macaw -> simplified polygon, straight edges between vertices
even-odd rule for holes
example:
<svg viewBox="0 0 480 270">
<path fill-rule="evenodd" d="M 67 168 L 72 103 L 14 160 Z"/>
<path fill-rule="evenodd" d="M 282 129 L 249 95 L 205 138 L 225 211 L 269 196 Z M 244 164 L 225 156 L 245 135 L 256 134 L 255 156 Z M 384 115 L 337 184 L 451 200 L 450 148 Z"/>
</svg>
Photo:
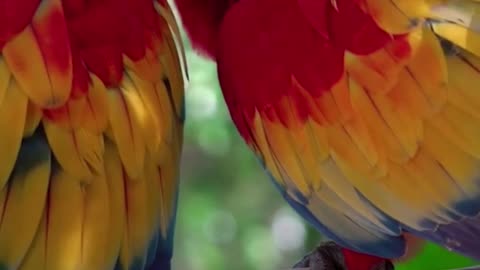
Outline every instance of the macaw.
<svg viewBox="0 0 480 270">
<path fill-rule="evenodd" d="M 178 189 L 179 160 L 182 144 L 184 113 L 184 86 L 186 78 L 178 27 L 170 6 L 162 0 L 0 0 L 0 270 L 57 270 L 170 269 Z"/>
<path fill-rule="evenodd" d="M 402 258 L 422 240 L 435 242 L 449 249 L 480 260 L 480 102 L 480 0 L 175 0 L 182 21 L 195 49 L 216 62 L 220 85 L 233 122 L 246 143 L 259 159 L 288 203 L 320 232 L 339 245 L 347 270 L 372 270 L 378 265 Z"/>
</svg>

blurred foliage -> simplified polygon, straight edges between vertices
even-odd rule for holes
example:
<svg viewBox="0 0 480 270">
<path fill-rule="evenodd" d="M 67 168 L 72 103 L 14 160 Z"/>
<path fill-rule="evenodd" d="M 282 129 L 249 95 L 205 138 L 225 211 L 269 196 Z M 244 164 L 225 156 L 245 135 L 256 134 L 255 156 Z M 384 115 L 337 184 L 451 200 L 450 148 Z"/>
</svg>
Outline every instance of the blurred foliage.
<svg viewBox="0 0 480 270">
<path fill-rule="evenodd" d="M 175 242 L 174 261 L 174 270 L 273 270 L 287 269 L 321 241 L 321 236 L 290 209 L 281 197 L 237 133 L 230 119 L 217 81 L 215 64 L 194 53 L 184 35 L 190 75 L 190 81 L 186 96 L 187 120 L 185 128 L 185 139 L 181 177 L 181 186 Z M 421 254 L 407 264 L 398 265 L 397 270 L 441 270 L 472 265 L 473 261 L 451 253 L 434 245 L 428 245 Z"/>
</svg>

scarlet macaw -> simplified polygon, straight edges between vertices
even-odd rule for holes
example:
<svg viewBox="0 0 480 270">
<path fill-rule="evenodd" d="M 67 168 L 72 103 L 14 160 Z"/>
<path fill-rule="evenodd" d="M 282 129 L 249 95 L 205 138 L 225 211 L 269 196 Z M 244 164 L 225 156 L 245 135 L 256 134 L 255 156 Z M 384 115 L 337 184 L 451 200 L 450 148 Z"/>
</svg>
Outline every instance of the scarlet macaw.
<svg viewBox="0 0 480 270">
<path fill-rule="evenodd" d="M 143 0 L 0 0 L 0 269 L 47 270 L 170 269 L 178 184 L 179 157 L 182 146 L 184 114 L 183 110 L 184 80 L 178 42 L 178 29 L 171 10 L 165 1 Z"/>
<path fill-rule="evenodd" d="M 419 238 L 435 242 L 457 252 L 479 259 L 480 253 L 480 153 L 480 0 L 175 0 L 182 20 L 195 48 L 217 62 L 219 81 L 233 121 L 242 137 L 259 158 L 281 193 L 292 207 L 318 230 L 341 246 L 347 269 L 372 270 L 375 264 L 403 257 Z"/>
</svg>

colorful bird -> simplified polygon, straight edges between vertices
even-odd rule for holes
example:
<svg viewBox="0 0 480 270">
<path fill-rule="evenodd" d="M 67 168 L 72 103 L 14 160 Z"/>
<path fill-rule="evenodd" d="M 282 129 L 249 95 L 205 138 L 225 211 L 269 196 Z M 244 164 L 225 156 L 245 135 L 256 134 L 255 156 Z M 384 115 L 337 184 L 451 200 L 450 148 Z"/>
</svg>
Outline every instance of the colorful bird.
<svg viewBox="0 0 480 270">
<path fill-rule="evenodd" d="M 239 132 L 267 170 L 281 193 L 292 207 L 322 233 L 344 248 L 342 252 L 347 268 L 353 270 L 371 270 L 375 264 L 403 257 L 421 239 L 435 242 L 451 250 L 480 259 L 480 92 L 480 0 L 176 0 L 182 20 L 195 48 L 217 62 L 220 84 L 232 118 Z"/>
<path fill-rule="evenodd" d="M 17 270 L 45 270 L 170 269 L 178 184 L 179 157 L 182 146 L 184 114 L 184 67 L 179 42 L 179 31 L 170 8 L 165 1 L 143 0 L 0 0 L 0 265 L 0 269 Z"/>
</svg>

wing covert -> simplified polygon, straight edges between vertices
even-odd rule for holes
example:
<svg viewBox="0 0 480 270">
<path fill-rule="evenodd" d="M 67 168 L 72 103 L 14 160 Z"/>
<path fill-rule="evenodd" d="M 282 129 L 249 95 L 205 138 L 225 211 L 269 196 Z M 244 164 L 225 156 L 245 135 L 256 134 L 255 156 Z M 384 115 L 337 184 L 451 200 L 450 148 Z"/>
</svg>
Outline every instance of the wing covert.
<svg viewBox="0 0 480 270">
<path fill-rule="evenodd" d="M 409 231 L 438 242 L 448 247 L 478 258 L 478 244 L 455 237 L 449 230 L 479 233 L 477 227 L 466 224 L 480 212 L 479 188 L 480 158 L 480 119 L 477 111 L 480 62 L 478 47 L 478 1 L 351 1 L 347 0 L 325 1 L 332 6 L 310 11 L 305 9 L 312 1 L 299 1 L 301 5 L 293 5 L 294 1 L 282 0 L 278 5 L 286 6 L 295 22 L 288 25 L 279 22 L 287 13 L 281 6 L 269 13 L 268 19 L 257 19 L 267 12 L 269 0 L 257 1 L 244 0 L 232 8 L 225 18 L 220 32 L 219 77 L 232 118 L 250 147 L 255 151 L 290 204 L 318 229 L 341 244 L 355 250 L 387 258 L 403 256 L 406 246 L 402 233 Z M 251 17 L 247 25 L 255 25 L 260 35 L 237 23 L 248 13 Z M 246 41 L 252 49 L 242 49 L 237 45 Z M 335 31 L 351 24 L 356 26 L 347 31 Z M 316 19 L 328 18 L 326 22 L 311 23 Z M 458 247 L 453 244 L 454 240 L 461 241 Z M 314 51 L 308 44 L 318 45 Z M 343 51 L 337 59 L 339 47 Z"/>
<path fill-rule="evenodd" d="M 0 15 L 6 9 L 7 22 L 0 26 L 0 194 L 2 213 L 0 220 L 0 268 L 17 269 L 49 269 L 170 269 L 178 191 L 179 165 L 183 139 L 185 66 L 175 18 L 168 4 L 151 0 L 137 1 L 81 1 L 61 0 L 19 1 L 5 0 Z M 8 16 L 19 13 L 14 19 Z M 23 226 L 11 226 L 20 222 Z"/>
</svg>

